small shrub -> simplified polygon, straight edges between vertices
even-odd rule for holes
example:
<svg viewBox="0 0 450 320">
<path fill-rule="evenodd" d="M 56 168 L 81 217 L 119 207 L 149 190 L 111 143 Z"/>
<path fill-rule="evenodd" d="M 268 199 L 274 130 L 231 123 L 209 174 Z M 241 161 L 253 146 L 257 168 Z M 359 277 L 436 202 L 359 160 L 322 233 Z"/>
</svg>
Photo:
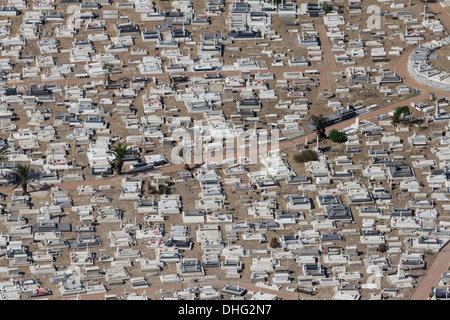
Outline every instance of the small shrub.
<svg viewBox="0 0 450 320">
<path fill-rule="evenodd" d="M 148 191 L 150 194 L 154 194 L 158 191 L 156 189 L 153 185 L 149 185 L 148 187 Z"/>
<path fill-rule="evenodd" d="M 279 244 L 279 243 L 276 237 L 273 237 L 270 242 L 270 247 L 273 248 L 277 248 Z"/>
<path fill-rule="evenodd" d="M 347 138 L 344 132 L 343 132 L 335 129 L 331 130 L 329 134 L 329 138 L 334 142 L 341 143 L 345 142 L 347 139 Z"/>
<path fill-rule="evenodd" d="M 316 152 L 312 150 L 303 150 L 301 153 L 294 155 L 294 160 L 297 162 L 303 163 L 305 162 L 314 161 L 318 159 L 318 156 Z"/>
<path fill-rule="evenodd" d="M 166 194 L 168 188 L 166 187 L 167 186 L 162 184 L 158 186 L 158 190 L 159 194 Z"/>
<path fill-rule="evenodd" d="M 322 9 L 323 9 L 325 14 L 327 14 L 333 11 L 334 9 L 333 5 L 327 2 L 325 2 L 324 4 L 323 2 Z"/>
</svg>

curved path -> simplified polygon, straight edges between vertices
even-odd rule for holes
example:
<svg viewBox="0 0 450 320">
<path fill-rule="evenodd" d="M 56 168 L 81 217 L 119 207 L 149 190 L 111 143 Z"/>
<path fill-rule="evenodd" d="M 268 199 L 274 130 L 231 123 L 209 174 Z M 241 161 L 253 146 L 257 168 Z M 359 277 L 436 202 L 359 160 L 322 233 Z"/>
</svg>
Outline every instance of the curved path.
<svg viewBox="0 0 450 320">
<path fill-rule="evenodd" d="M 427 271 L 426 275 L 424 276 L 415 290 L 410 300 L 427 300 L 431 291 L 433 287 L 437 286 L 443 273 L 447 271 L 450 266 L 450 245 L 446 244 L 441 250 L 435 258 L 431 266 Z"/>
<path fill-rule="evenodd" d="M 419 83 L 410 77 L 407 68 L 408 61 L 410 53 L 416 48 L 412 48 L 403 53 L 396 62 L 395 64 L 391 65 L 385 65 L 386 69 L 390 69 L 396 71 L 398 75 L 402 77 L 404 83 L 409 85 L 425 93 L 435 92 L 436 96 L 450 97 L 450 92 L 445 91 L 437 90 L 433 88 L 427 87 Z M 434 12 L 437 17 L 445 27 L 450 32 L 450 16 L 446 9 L 442 7 L 439 3 L 428 3 L 430 11 Z"/>
<path fill-rule="evenodd" d="M 436 96 L 450 97 L 450 92 L 439 90 L 425 86 L 416 81 L 409 75 L 408 70 L 408 63 L 409 57 L 415 48 L 411 48 L 402 55 L 400 57 L 395 64 L 391 65 L 386 65 L 385 67 L 386 69 L 395 70 L 398 75 L 403 78 L 403 83 L 408 85 L 425 93 L 429 94 L 430 92 L 434 92 Z"/>
<path fill-rule="evenodd" d="M 437 96 L 450 97 L 450 93 L 437 90 L 423 86 L 412 79 L 407 72 L 407 64 L 409 56 L 413 49 L 410 49 L 402 54 L 399 58 L 396 63 L 384 66 L 388 69 L 396 70 L 397 74 L 401 76 L 406 84 L 423 92 L 419 95 L 414 97 L 373 111 L 359 117 L 362 119 L 370 119 L 382 114 L 388 113 L 399 106 L 408 105 L 412 102 L 419 102 L 429 98 L 429 92 L 434 91 Z M 426 275 L 420 283 L 411 299 L 426 299 L 432 287 L 437 284 L 442 273 L 447 269 L 450 259 L 450 249 L 448 246 L 439 253 Z M 320 79 L 325 88 L 328 88 L 328 72 L 343 71 L 346 67 L 336 67 L 331 49 L 327 41 L 322 41 L 322 43 L 328 67 L 314 68 L 320 72 Z M 122 177 L 115 177 L 111 178 L 90 181 L 81 181 L 67 182 L 54 185 L 64 189 L 70 189 L 78 187 L 80 185 L 88 185 L 97 186 L 121 182 Z M 430 3 L 429 6 L 437 15 L 446 28 L 450 30 L 450 17 L 446 10 L 436 3 Z M 258 290 L 277 294 L 287 299 L 297 299 L 297 294 L 293 294 L 265 289 L 248 284 L 240 283 L 241 286 L 253 291 Z M 316 134 L 312 133 L 288 141 L 282 142 L 279 147 L 280 149 L 293 148 L 295 144 L 304 142 L 306 138 L 311 141 L 315 138 Z M 103 76 L 98 78 L 82 79 L 71 79 L 55 81 L 49 81 L 46 83 L 69 84 L 73 84 L 86 82 L 103 80 Z M 313 69 L 311 68 L 273 68 L 266 71 L 278 74 L 285 72 L 300 72 Z M 184 169 L 184 165 L 172 165 L 155 170 L 149 171 L 163 173 L 176 172 Z M 341 129 L 349 126 L 355 122 L 355 119 L 350 119 L 327 128 L 327 132 L 333 129 Z M 149 293 L 160 289 L 163 287 L 153 287 L 145 289 L 128 291 L 141 293 L 145 290 Z M 83 298 L 90 299 L 98 299 L 104 297 L 104 293 L 99 295 L 83 295 Z M 224 285 L 229 282 L 221 281 L 215 282 L 205 282 L 204 285 Z M 220 74 L 227 75 L 240 74 L 240 70 L 232 71 L 221 71 Z M 193 76 L 206 74 L 203 72 L 187 72 L 185 76 Z M 118 76 L 113 76 L 112 79 L 127 78 L 131 78 L 137 75 L 122 75 Z M 36 190 L 47 189 L 52 186 L 36 186 L 30 188 Z M 319 33 L 322 39 L 325 31 L 324 26 L 319 26 Z M 157 78 L 168 78 L 170 74 L 165 73 L 154 76 Z M 11 193 L 13 188 L 2 188 L 0 192 L 7 193 Z M 139 177 L 148 175 L 148 172 L 127 176 Z M 265 72 L 265 70 L 254 71 L 250 73 Z M 181 288 L 181 285 L 173 285 L 173 288 Z M 256 150 L 249 150 L 249 152 L 256 152 Z M 164 288 L 169 288 L 169 286 L 164 286 Z M 209 72 L 214 74 L 217 72 Z"/>
</svg>

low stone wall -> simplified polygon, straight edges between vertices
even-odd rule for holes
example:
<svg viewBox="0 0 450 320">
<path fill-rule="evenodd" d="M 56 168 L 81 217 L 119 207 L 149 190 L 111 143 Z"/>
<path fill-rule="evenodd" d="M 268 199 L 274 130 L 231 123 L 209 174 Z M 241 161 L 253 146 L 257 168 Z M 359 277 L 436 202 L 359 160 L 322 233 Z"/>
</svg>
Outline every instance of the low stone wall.
<svg viewBox="0 0 450 320">
<path fill-rule="evenodd" d="M 441 81 L 429 78 L 428 77 L 424 75 L 419 73 L 417 70 L 412 67 L 412 63 L 408 60 L 408 72 L 411 77 L 412 78 L 419 83 L 430 88 L 434 88 L 442 91 L 446 91 L 450 92 L 450 77 L 445 79 L 444 81 Z"/>
<path fill-rule="evenodd" d="M 427 75 L 422 74 L 417 70 L 413 67 L 413 63 L 411 61 L 409 56 L 408 58 L 407 71 L 412 78 L 419 83 L 430 88 L 432 88 L 443 91 L 447 91 L 450 92 L 450 77 L 446 78 L 442 81 L 425 76 Z M 438 49 L 443 47 L 438 47 L 440 48 L 435 48 L 429 51 L 433 52 Z M 433 66 L 431 65 L 428 60 L 428 64 L 432 67 Z"/>
</svg>

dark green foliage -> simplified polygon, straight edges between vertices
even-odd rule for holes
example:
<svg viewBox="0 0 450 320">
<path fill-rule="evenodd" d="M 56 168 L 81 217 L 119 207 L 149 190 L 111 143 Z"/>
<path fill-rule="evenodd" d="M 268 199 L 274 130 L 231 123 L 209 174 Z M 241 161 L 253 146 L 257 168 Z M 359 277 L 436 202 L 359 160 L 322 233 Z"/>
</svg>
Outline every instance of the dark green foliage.
<svg viewBox="0 0 450 320">
<path fill-rule="evenodd" d="M 319 137 L 319 139 L 327 137 L 326 136 L 325 129 L 328 118 L 322 115 L 322 114 L 320 115 L 313 115 L 310 117 L 311 123 L 314 126 L 317 133 Z"/>
<path fill-rule="evenodd" d="M 322 5 L 322 9 L 323 9 L 325 14 L 327 14 L 333 11 L 334 9 L 333 5 L 332 4 L 328 2 L 324 2 Z"/>
<path fill-rule="evenodd" d="M 114 67 L 114 65 L 110 63 L 103 63 L 103 67 L 102 65 L 103 70 L 107 70 L 105 72 L 105 85 L 108 85 L 109 83 L 112 70 Z"/>
<path fill-rule="evenodd" d="M 158 186 L 158 190 L 159 194 L 166 194 L 168 190 L 167 186 L 163 184 L 162 184 Z"/>
<path fill-rule="evenodd" d="M 301 153 L 294 155 L 294 160 L 297 162 L 303 163 L 305 162 L 314 161 L 318 159 L 318 156 L 316 152 L 312 150 L 306 149 L 308 150 L 303 150 Z"/>
<path fill-rule="evenodd" d="M 115 157 L 115 163 L 118 174 L 121 174 L 122 167 L 124 158 L 130 149 L 130 147 L 123 145 L 119 143 L 118 145 L 113 147 L 113 148 L 109 153 L 114 155 Z"/>
<path fill-rule="evenodd" d="M 395 110 L 391 120 L 392 120 L 393 123 L 397 123 L 399 122 L 402 115 L 407 115 L 411 114 L 411 113 L 408 106 L 403 106 L 401 107 L 397 107 Z"/>
<path fill-rule="evenodd" d="M 28 165 L 24 165 L 18 164 L 14 170 L 18 174 L 22 181 L 21 180 L 21 184 L 23 191 L 23 193 L 26 194 L 27 192 L 27 183 L 29 178 L 30 170 L 30 166 Z"/>
<path fill-rule="evenodd" d="M 343 132 L 335 129 L 331 130 L 329 134 L 329 138 L 334 142 L 341 143 L 346 141 L 347 140 L 346 136 L 344 132 Z"/>
</svg>

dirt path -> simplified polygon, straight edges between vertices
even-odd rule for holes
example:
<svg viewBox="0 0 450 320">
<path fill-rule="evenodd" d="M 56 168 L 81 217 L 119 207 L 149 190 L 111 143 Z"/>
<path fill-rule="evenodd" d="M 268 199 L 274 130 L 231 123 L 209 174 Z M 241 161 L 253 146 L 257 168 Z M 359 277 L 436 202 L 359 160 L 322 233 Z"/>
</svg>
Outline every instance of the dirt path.
<svg viewBox="0 0 450 320">
<path fill-rule="evenodd" d="M 331 49 L 325 26 L 325 25 L 322 24 L 317 27 L 319 33 L 322 49 L 323 49 L 328 68 L 332 69 L 336 69 L 336 64 L 334 55 Z"/>
<path fill-rule="evenodd" d="M 84 185 L 89 185 L 94 187 L 104 185 L 120 183 L 120 181 L 128 175 L 123 175 L 105 179 L 65 182 L 59 184 L 42 186 L 40 185 L 30 186 L 30 191 L 48 190 L 51 187 L 56 186 L 62 189 L 75 189 L 79 186 Z M 364 115 L 360 116 L 361 120 L 374 118 L 381 114 L 385 114 L 393 110 L 397 107 L 410 104 L 412 102 L 417 102 L 422 101 L 427 98 L 427 94 L 423 92 L 423 94 L 373 111 Z M 156 172 L 163 173 L 172 173 L 182 171 L 184 170 L 184 164 L 173 164 L 168 166 L 153 170 L 136 174 L 128 174 L 129 177 L 146 177 L 150 173 Z M 307 138 L 309 142 L 317 138 L 315 133 L 311 133 L 293 139 L 289 141 L 285 141 L 279 144 L 279 149 L 284 150 L 292 148 L 299 143 L 304 143 Z M 328 132 L 333 129 L 340 130 L 349 126 L 355 122 L 355 118 L 347 120 L 326 128 Z M 239 156 L 250 156 L 255 154 L 259 151 L 256 147 L 248 150 L 234 153 L 233 155 L 237 160 Z M 11 194 L 15 187 L 9 187 L 7 188 L 0 188 L 0 192 L 7 194 Z M 214 157 L 208 160 L 209 162 L 222 161 L 223 159 L 218 157 Z"/>
<path fill-rule="evenodd" d="M 431 291 L 433 287 L 437 286 L 443 272 L 446 272 L 450 264 L 450 245 L 447 244 L 439 253 L 428 270 L 426 274 L 422 279 L 413 294 L 410 300 L 427 300 Z"/>
</svg>

